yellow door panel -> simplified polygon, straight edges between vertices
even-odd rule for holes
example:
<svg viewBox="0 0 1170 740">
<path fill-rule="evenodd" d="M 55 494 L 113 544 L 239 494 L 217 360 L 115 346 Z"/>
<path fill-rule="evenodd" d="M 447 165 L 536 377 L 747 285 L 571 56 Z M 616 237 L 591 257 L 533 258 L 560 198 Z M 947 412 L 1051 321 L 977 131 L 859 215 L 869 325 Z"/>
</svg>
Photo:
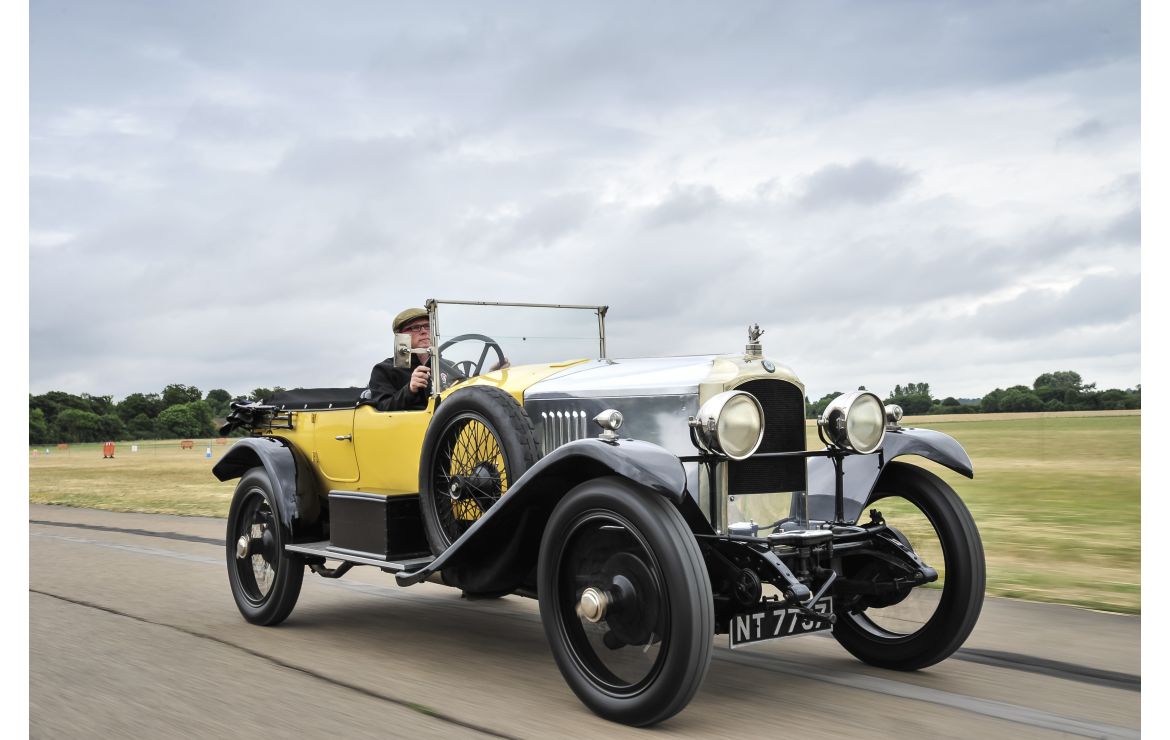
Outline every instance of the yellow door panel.
<svg viewBox="0 0 1170 740">
<path fill-rule="evenodd" d="M 301 413 L 314 417 L 314 435 L 317 466 L 327 481 L 339 483 L 353 483 L 359 479 L 359 467 L 353 439 L 354 408 Z"/>
<path fill-rule="evenodd" d="M 362 473 L 355 490 L 375 493 L 396 494 L 418 492 L 418 474 L 423 441 L 433 413 L 433 399 L 425 410 L 382 412 L 368 406 L 362 406 L 355 410 L 353 426 L 354 446 Z"/>
</svg>

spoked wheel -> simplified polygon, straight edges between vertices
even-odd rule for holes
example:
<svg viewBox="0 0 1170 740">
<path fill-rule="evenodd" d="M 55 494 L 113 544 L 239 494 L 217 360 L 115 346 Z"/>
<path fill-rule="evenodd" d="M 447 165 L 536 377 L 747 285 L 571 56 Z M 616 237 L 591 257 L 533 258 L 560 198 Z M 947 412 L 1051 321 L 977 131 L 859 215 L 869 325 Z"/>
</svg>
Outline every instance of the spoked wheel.
<svg viewBox="0 0 1170 740">
<path fill-rule="evenodd" d="M 442 499 L 436 497 L 436 514 L 445 535 L 453 542 L 499 499 L 510 483 L 506 462 L 496 431 L 487 420 L 477 414 L 471 412 L 459 415 L 449 423 L 441 438 L 435 462 L 435 491 Z"/>
<path fill-rule="evenodd" d="M 861 605 L 840 614 L 833 635 L 854 656 L 871 665 L 901 670 L 916 670 L 944 660 L 959 648 L 973 629 L 982 608 L 985 580 L 985 564 L 981 541 L 972 517 L 954 490 L 935 475 L 915 466 L 895 462 L 889 464 L 870 503 L 905 544 L 909 545 L 927 565 L 938 571 L 938 581 L 893 594 L 863 597 Z M 877 560 L 859 566 L 849 577 L 879 583 L 891 581 L 890 567 Z"/>
<path fill-rule="evenodd" d="M 262 625 L 275 625 L 287 618 L 299 598 L 304 572 L 304 563 L 301 557 L 284 552 L 287 535 L 276 511 L 271 484 L 265 471 L 260 467 L 245 473 L 238 484 L 229 512 L 227 535 L 227 562 L 230 585 L 238 608 L 247 621 Z"/>
<path fill-rule="evenodd" d="M 424 442 L 420 475 L 420 500 L 428 539 L 433 553 L 438 555 L 458 539 L 506 492 L 509 487 L 538 458 L 530 419 L 516 401 L 505 392 L 495 388 L 470 387 L 452 393 L 438 408 Z"/>
<path fill-rule="evenodd" d="M 592 711 L 609 720 L 642 727 L 665 719 L 684 709 L 702 682 L 710 661 L 714 628 L 711 586 L 698 545 L 676 508 L 657 493 L 641 490 L 620 478 L 603 478 L 581 484 L 567 494 L 554 511 L 542 539 L 538 570 L 538 594 L 543 625 L 556 662 L 571 689 Z"/>
</svg>

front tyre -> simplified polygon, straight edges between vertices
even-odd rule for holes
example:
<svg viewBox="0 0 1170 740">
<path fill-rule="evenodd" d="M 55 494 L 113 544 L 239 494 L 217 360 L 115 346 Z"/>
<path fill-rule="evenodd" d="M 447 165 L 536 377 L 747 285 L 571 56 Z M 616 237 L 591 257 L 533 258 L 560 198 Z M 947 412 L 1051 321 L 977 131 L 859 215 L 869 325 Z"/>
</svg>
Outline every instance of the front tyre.
<svg viewBox="0 0 1170 740">
<path fill-rule="evenodd" d="M 929 471 L 904 463 L 895 462 L 888 464 L 869 505 L 880 510 L 888 525 L 930 566 L 939 572 L 938 582 L 910 589 L 906 594 L 842 612 L 832 634 L 846 650 L 867 664 L 898 670 L 915 670 L 932 665 L 952 655 L 969 636 L 981 612 L 985 583 L 985 563 L 981 539 L 969 511 L 951 487 Z M 849 577 L 880 581 L 889 579 L 879 562 L 862 565 Z"/>
<path fill-rule="evenodd" d="M 298 599 L 304 577 L 304 560 L 283 550 L 290 536 L 280 521 L 270 480 L 263 468 L 257 467 L 246 473 L 239 481 L 229 510 L 226 549 L 228 575 L 233 596 L 240 612 L 251 623 L 267 626 L 279 624 L 289 616 Z"/>
<path fill-rule="evenodd" d="M 677 509 L 659 494 L 641 489 L 623 479 L 612 477 L 583 482 L 567 494 L 554 510 L 542 538 L 538 566 L 538 596 L 543 627 L 558 666 L 568 685 L 583 703 L 604 719 L 637 726 L 649 725 L 671 717 L 687 705 L 702 683 L 710 662 L 714 630 L 713 600 L 710 581 L 697 542 Z"/>
</svg>

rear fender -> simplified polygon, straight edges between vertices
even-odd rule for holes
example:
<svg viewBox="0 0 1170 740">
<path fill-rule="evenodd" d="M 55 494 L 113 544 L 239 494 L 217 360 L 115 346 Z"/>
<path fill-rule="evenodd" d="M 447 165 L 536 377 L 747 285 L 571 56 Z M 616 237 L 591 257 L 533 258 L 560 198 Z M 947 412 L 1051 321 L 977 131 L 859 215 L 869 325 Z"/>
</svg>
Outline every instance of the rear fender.
<svg viewBox="0 0 1170 740">
<path fill-rule="evenodd" d="M 638 490 L 647 495 L 662 495 L 678 506 L 688 498 L 685 473 L 678 457 L 658 445 L 638 440 L 603 441 L 596 439 L 585 439 L 563 445 L 541 459 L 513 484 L 499 500 L 449 548 L 422 570 L 395 575 L 399 585 L 410 585 L 424 580 L 434 572 L 442 571 L 444 581 L 472 594 L 492 594 L 509 593 L 522 586 L 534 586 L 541 535 L 553 510 L 568 491 L 586 480 L 607 476 L 618 476 L 635 483 Z"/>
<path fill-rule="evenodd" d="M 289 442 L 279 437 L 251 437 L 238 440 L 214 466 L 211 471 L 221 482 L 241 477 L 254 467 L 263 466 L 272 485 L 280 520 L 291 533 L 295 531 L 294 520 L 315 521 L 319 512 L 319 501 L 311 486 L 312 475 L 302 475 L 301 468 L 306 465 Z"/>
<path fill-rule="evenodd" d="M 844 457 L 844 520 L 854 523 L 860 516 L 886 466 L 896 458 L 908 455 L 918 455 L 944 466 L 969 478 L 973 477 L 972 462 L 962 446 L 951 436 L 928 429 L 902 428 L 887 431 L 880 452 L 866 455 L 852 455 Z M 832 460 L 822 457 L 808 459 L 808 519 L 831 522 L 835 515 L 835 478 Z"/>
</svg>

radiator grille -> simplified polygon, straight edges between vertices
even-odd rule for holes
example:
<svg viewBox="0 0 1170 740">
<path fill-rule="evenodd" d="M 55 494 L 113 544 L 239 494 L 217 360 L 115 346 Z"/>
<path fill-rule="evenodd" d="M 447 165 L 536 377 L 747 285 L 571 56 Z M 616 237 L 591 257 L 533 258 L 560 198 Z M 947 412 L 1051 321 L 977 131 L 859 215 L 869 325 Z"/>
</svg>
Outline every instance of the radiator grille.
<svg viewBox="0 0 1170 740">
<path fill-rule="evenodd" d="M 805 406 L 803 394 L 798 387 L 786 381 L 761 379 L 750 381 L 735 388 L 754 395 L 764 408 L 765 427 L 763 439 L 757 453 L 801 451 L 806 450 L 805 423 Z M 806 462 L 804 458 L 754 458 L 730 462 L 728 469 L 728 491 L 731 495 L 806 490 Z"/>
<path fill-rule="evenodd" d="M 558 447 L 569 442 L 585 438 L 587 434 L 587 418 L 585 412 L 581 410 L 557 410 L 555 411 L 541 411 L 540 418 L 542 429 L 543 454 L 547 454 Z"/>
</svg>

